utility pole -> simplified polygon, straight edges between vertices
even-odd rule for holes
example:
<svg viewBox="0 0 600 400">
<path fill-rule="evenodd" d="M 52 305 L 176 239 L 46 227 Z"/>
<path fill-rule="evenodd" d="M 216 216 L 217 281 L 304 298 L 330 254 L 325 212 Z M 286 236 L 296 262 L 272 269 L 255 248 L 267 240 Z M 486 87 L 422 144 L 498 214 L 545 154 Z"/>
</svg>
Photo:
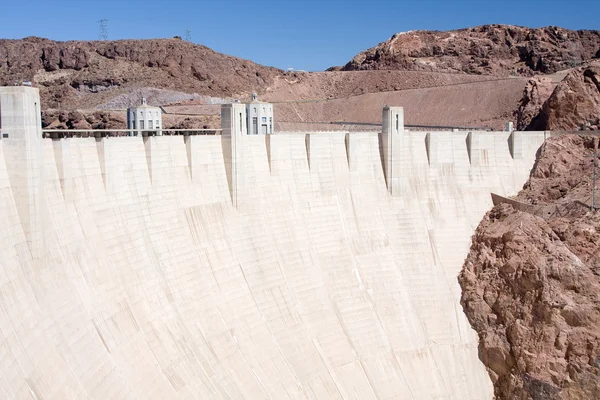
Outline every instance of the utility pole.
<svg viewBox="0 0 600 400">
<path fill-rule="evenodd" d="M 191 33 L 191 31 L 188 27 L 185 31 L 185 40 L 189 42 L 191 42 L 192 38 Z"/>
<path fill-rule="evenodd" d="M 108 19 L 102 19 L 98 21 L 99 25 L 99 40 L 107 40 L 108 38 Z"/>
</svg>

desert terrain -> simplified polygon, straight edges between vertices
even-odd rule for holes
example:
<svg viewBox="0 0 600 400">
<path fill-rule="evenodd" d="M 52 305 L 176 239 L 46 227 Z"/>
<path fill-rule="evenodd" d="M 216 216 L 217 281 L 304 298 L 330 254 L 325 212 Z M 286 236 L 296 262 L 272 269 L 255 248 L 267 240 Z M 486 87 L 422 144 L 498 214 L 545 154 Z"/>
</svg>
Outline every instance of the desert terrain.
<svg viewBox="0 0 600 400">
<path fill-rule="evenodd" d="M 236 99 L 247 102 L 253 92 L 258 93 L 260 100 L 276 103 L 276 128 L 281 131 L 308 130 L 367 129 L 354 123 L 380 124 L 380 106 L 387 104 L 405 106 L 407 125 L 500 129 L 510 120 L 520 129 L 594 129 L 598 124 L 592 115 L 597 109 L 597 102 L 589 101 L 591 108 L 582 114 L 570 106 L 570 116 L 549 119 L 550 109 L 566 108 L 554 99 L 545 108 L 542 116 L 537 117 L 557 85 L 572 71 L 578 70 L 583 79 L 591 79 L 585 71 L 600 55 L 600 33 L 596 31 L 572 31 L 555 27 L 535 29 L 501 25 L 487 25 L 448 32 L 421 31 L 400 33 L 372 48 L 358 54 L 343 67 L 333 67 L 327 72 L 284 71 L 216 52 L 204 46 L 194 44 L 178 39 L 55 42 L 47 39 L 31 37 L 20 40 L 0 40 L 0 85 L 30 81 L 39 88 L 46 113 L 45 123 L 50 127 L 68 128 L 72 126 L 123 128 L 125 123 L 125 109 L 146 97 L 151 105 L 165 106 L 167 127 L 218 128 L 218 104 Z M 576 89 L 585 99 L 596 94 L 580 85 Z M 91 115 L 99 111 L 107 115 L 103 126 Z M 68 122 L 68 114 L 74 111 L 83 115 L 76 122 Z"/>
</svg>

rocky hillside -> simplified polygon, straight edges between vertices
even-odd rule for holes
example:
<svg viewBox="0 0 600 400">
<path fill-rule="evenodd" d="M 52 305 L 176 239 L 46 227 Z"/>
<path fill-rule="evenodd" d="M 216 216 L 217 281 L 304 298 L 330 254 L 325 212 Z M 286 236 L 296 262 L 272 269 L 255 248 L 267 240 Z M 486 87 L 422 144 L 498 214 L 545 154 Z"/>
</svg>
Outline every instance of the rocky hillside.
<svg viewBox="0 0 600 400">
<path fill-rule="evenodd" d="M 523 128 L 529 130 L 600 130 L 600 63 L 596 63 L 575 69 L 568 74 L 558 85 L 539 109 L 539 113 Z M 536 88 L 531 90 L 531 95 L 523 97 L 532 99 L 531 104 L 540 103 L 536 99 L 542 98 Z M 519 126 L 528 122 L 526 118 L 520 118 Z"/>
<path fill-rule="evenodd" d="M 514 113 L 516 120 L 516 129 L 521 130 L 532 129 L 533 126 L 532 121 L 538 117 L 545 103 L 551 95 L 556 86 L 551 80 L 550 78 L 543 76 L 537 76 L 528 80 L 523 91 L 521 100 L 520 100 L 517 108 Z M 544 130 L 544 128 L 540 126 L 540 130 Z"/>
<path fill-rule="evenodd" d="M 71 112 L 52 110 L 52 111 L 42 111 L 42 127 L 45 129 L 122 129 L 126 128 L 126 122 L 125 115 L 116 115 L 112 113 L 104 111 L 96 111 L 87 115 L 77 111 L 69 111 Z"/>
<path fill-rule="evenodd" d="M 600 212 L 589 212 L 592 164 L 592 155 L 598 146 L 598 137 L 566 135 L 549 139 L 544 145 L 530 179 L 516 199 L 517 205 L 499 204 L 487 214 L 476 231 L 470 253 L 458 278 L 463 291 L 461 302 L 468 319 L 479 336 L 479 354 L 494 384 L 496 397 L 500 400 L 600 399 L 600 237 Z"/>
<path fill-rule="evenodd" d="M 40 88 L 43 102 L 47 108 L 60 108 L 65 109 L 95 107 L 119 94 L 145 87 L 176 90 L 185 93 L 224 97 L 263 91 L 281 71 L 238 58 L 218 53 L 204 46 L 194 44 L 178 39 L 95 41 L 90 42 L 80 41 L 57 42 L 35 37 L 30 37 L 20 40 L 0 40 L 0 85 L 10 85 L 24 81 L 31 81 Z"/>
<path fill-rule="evenodd" d="M 318 73 L 286 72 L 216 52 L 206 47 L 177 39 L 59 42 L 33 37 L 17 40 L 0 40 L 0 85 L 11 85 L 29 81 L 39 88 L 49 127 L 119 125 L 119 121 L 93 116 L 98 111 L 119 111 L 138 103 L 144 96 L 152 106 L 188 102 L 200 105 L 219 104 L 232 98 L 247 99 L 253 91 L 259 93 L 262 100 L 286 103 L 278 107 L 286 123 L 305 122 L 377 122 L 380 117 L 380 104 L 383 100 L 406 107 L 408 121 L 415 124 L 429 125 L 502 127 L 507 120 L 515 119 L 518 129 L 565 130 L 595 129 L 599 127 L 600 103 L 596 58 L 600 56 L 600 31 L 572 31 L 553 27 L 537 29 L 495 25 L 446 32 L 421 31 L 398 34 L 388 41 L 357 55 L 344 69 Z M 297 100 L 311 100 L 322 104 L 286 104 Z M 80 111 L 86 118 L 73 119 L 68 117 L 72 111 Z M 490 91 L 485 81 L 497 82 Z M 204 127 L 206 120 L 197 120 L 195 124 Z M 324 103 L 340 100 L 337 106 Z M 192 110 L 190 118 L 199 113 Z"/>
<path fill-rule="evenodd" d="M 477 27 L 446 32 L 432 31 L 414 31 L 396 34 L 388 40 L 357 55 L 341 69 L 348 71 L 353 70 L 388 69 L 467 73 L 473 74 L 509 75 L 514 74 L 530 76 L 536 73 L 551 73 L 580 65 L 587 60 L 600 57 L 600 31 L 582 30 L 574 31 L 556 27 L 548 27 L 535 29 L 522 27 L 501 25 L 486 25 Z"/>
</svg>

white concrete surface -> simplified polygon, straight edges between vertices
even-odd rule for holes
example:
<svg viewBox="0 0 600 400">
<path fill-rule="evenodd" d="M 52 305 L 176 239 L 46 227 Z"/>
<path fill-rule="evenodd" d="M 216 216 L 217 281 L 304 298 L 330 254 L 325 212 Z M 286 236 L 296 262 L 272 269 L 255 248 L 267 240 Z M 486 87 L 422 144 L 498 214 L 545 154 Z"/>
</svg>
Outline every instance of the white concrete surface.
<svg viewBox="0 0 600 400">
<path fill-rule="evenodd" d="M 245 105 L 233 105 L 224 136 L 91 138 L 40 142 L 44 177 L 39 193 L 42 200 L 23 217 L 18 207 L 29 198 L 20 187 L 40 183 L 12 173 L 15 148 L 5 141 L 0 142 L 0 371 L 0 399 L 492 399 L 492 385 L 477 355 L 477 338 L 462 311 L 457 276 L 470 245 L 470 238 L 483 213 L 491 207 L 490 191 L 506 195 L 517 192 L 526 179 L 544 134 L 515 132 L 516 158 L 509 152 L 509 132 L 486 133 L 389 131 L 394 165 L 381 164 L 379 135 L 369 133 L 254 136 L 237 135 L 235 124 Z M 34 253 L 27 215 L 43 215 L 43 251 Z M 383 170 L 393 171 L 394 194 L 389 193 Z"/>
<path fill-rule="evenodd" d="M 257 99 L 253 99 L 250 103 L 246 104 L 247 122 L 247 130 L 249 135 L 269 134 L 273 134 L 274 121 L 273 104 L 258 101 Z"/>
<path fill-rule="evenodd" d="M 142 98 L 141 105 L 130 107 L 127 110 L 127 127 L 130 136 L 142 136 L 143 132 L 148 133 L 153 133 L 156 135 L 162 135 L 162 111 L 160 107 L 153 107 L 148 105 L 145 98 Z"/>
<path fill-rule="evenodd" d="M 44 169 L 42 165 L 43 155 L 41 124 L 41 106 L 38 88 L 23 87 L 0 87 L 0 129 L 2 133 L 2 142 L 5 149 L 5 163 L 12 190 L 17 200 L 16 204 L 23 230 L 30 252 L 36 256 L 40 256 L 47 251 L 44 233 L 47 216 L 42 208 L 43 194 Z"/>
</svg>

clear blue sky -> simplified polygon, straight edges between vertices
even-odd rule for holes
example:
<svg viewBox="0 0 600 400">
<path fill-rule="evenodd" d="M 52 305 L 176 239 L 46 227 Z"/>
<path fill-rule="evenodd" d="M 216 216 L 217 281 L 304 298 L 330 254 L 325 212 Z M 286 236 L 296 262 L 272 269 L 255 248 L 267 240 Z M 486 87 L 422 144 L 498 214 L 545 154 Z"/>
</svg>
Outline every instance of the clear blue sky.
<svg viewBox="0 0 600 400">
<path fill-rule="evenodd" d="M 58 40 L 93 40 L 98 38 L 99 27 L 97 20 L 107 18 L 109 39 L 185 37 L 186 28 L 190 29 L 193 42 L 211 47 L 217 51 L 284 69 L 290 67 L 312 71 L 325 69 L 333 65 L 342 65 L 359 52 L 386 40 L 396 32 L 412 30 L 447 30 L 493 23 L 498 23 L 536 27 L 554 25 L 572 29 L 600 29 L 600 0 L 522 0 L 405 1 L 399 0 L 296 0 L 188 0 L 147 1 L 81 0 L 3 0 L 0 6 L 0 38 L 22 38 L 28 36 L 38 36 Z"/>
</svg>

